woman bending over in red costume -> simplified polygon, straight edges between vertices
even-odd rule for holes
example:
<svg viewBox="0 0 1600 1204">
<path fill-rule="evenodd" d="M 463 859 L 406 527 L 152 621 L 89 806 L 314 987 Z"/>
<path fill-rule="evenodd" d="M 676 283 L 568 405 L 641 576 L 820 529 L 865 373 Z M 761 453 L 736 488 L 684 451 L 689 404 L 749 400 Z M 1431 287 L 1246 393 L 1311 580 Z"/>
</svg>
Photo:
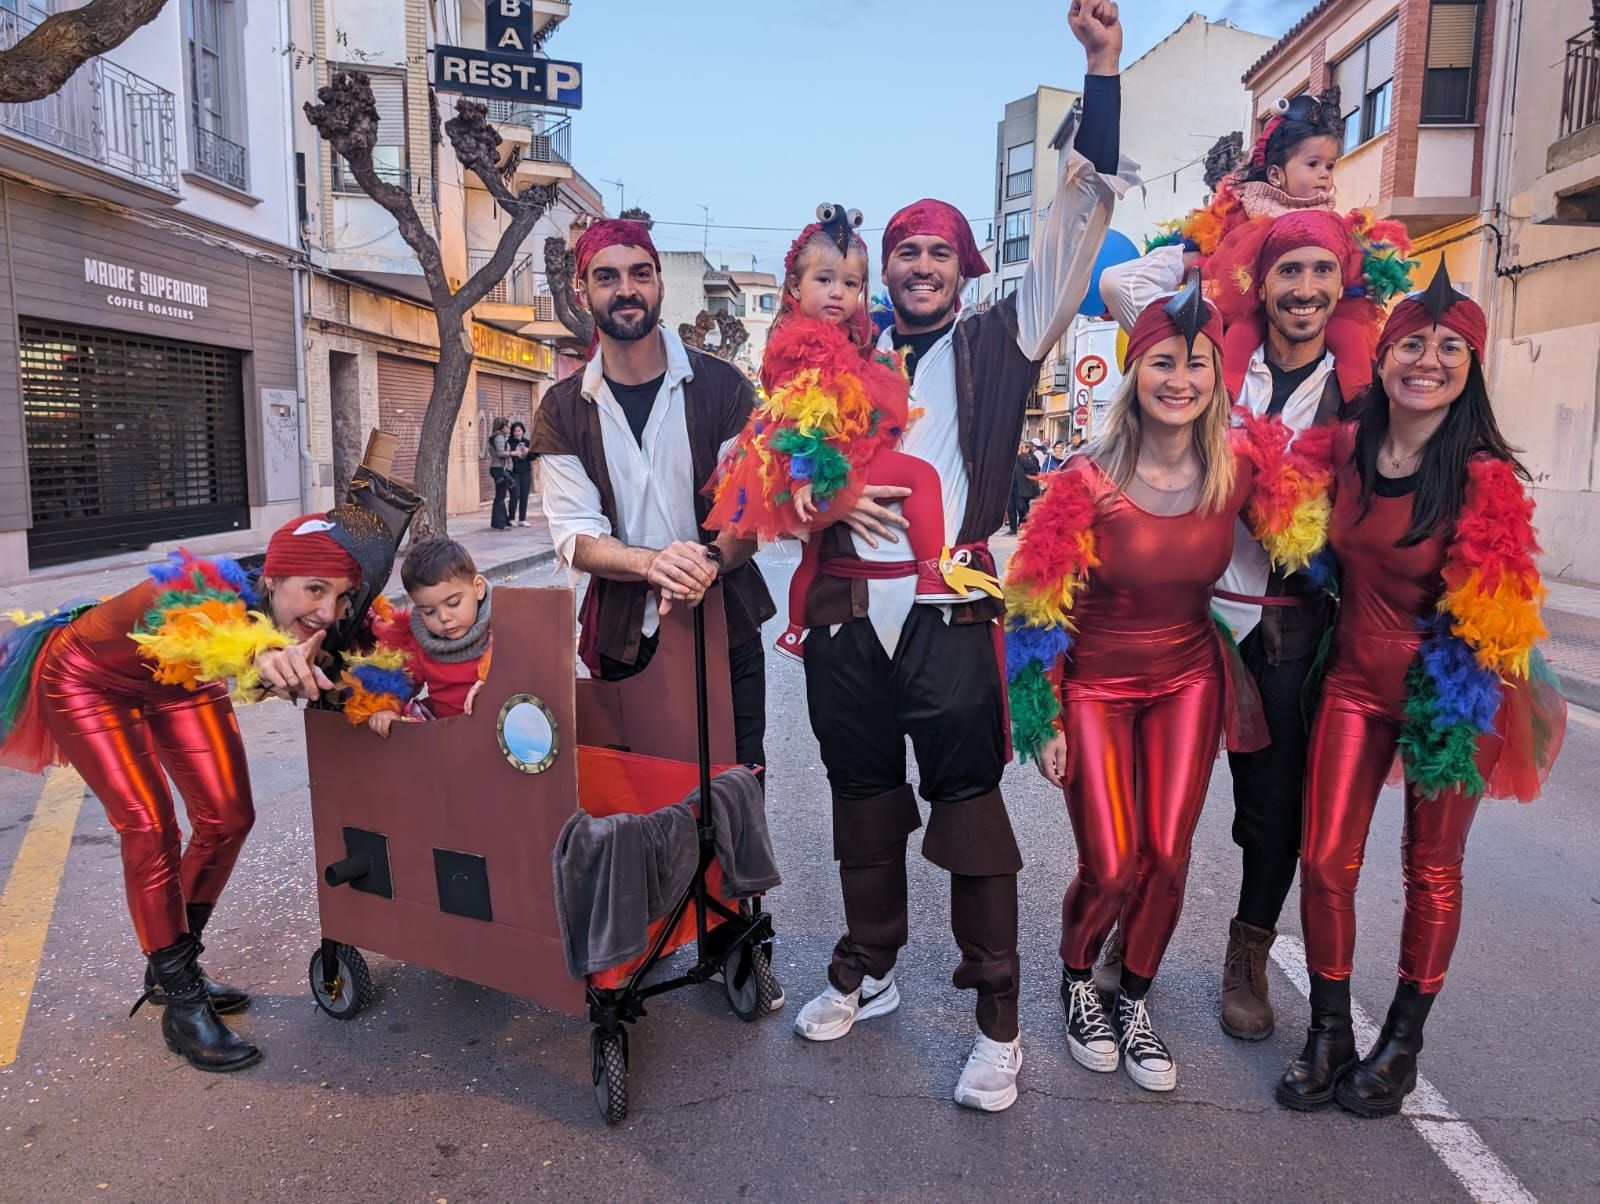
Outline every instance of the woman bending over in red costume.
<svg viewBox="0 0 1600 1204">
<path fill-rule="evenodd" d="M 322 644 L 348 626 L 358 590 L 364 612 L 363 563 L 381 588 L 393 556 L 393 540 L 368 510 L 352 505 L 296 519 L 273 535 L 258 575 L 225 558 L 199 559 L 181 551 L 151 570 L 150 579 L 105 601 L 71 604 L 48 616 L 35 616 L 0 635 L 0 763 L 40 773 L 51 764 L 71 764 L 98 797 L 119 834 L 128 904 L 136 934 L 147 957 L 146 998 L 162 1006 L 165 1043 L 200 1070 L 233 1072 L 259 1061 L 260 1051 L 234 1034 L 217 1016 L 249 1006 L 246 992 L 208 980 L 198 964 L 199 936 L 222 893 L 255 818 L 246 758 L 226 679 L 235 677 L 240 697 L 276 696 L 316 699 L 333 685 Z M 167 776 L 182 795 L 193 835 L 183 848 Z"/>
</svg>

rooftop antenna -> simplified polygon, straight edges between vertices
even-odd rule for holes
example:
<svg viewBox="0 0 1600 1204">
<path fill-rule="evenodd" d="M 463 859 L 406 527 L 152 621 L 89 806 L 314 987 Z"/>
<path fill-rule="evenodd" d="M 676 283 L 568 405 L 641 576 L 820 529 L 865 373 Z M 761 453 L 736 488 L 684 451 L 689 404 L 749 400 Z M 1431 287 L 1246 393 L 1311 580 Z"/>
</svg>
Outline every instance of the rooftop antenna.
<svg viewBox="0 0 1600 1204">
<path fill-rule="evenodd" d="M 619 215 L 626 210 L 625 195 L 625 183 L 620 180 L 613 180 L 600 178 L 599 182 L 611 185 L 619 188 Z"/>
</svg>

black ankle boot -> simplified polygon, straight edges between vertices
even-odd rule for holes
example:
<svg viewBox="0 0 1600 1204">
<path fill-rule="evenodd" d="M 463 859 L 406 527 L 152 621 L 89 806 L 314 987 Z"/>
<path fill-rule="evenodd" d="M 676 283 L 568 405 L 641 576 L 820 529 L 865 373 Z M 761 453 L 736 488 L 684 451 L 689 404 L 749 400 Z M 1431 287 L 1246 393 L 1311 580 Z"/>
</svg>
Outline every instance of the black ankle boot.
<svg viewBox="0 0 1600 1204">
<path fill-rule="evenodd" d="M 1365 1117 L 1391 1116 L 1399 1112 L 1405 1097 L 1416 1085 L 1418 1056 L 1423 1047 L 1423 1029 L 1435 996 L 1423 994 L 1413 984 L 1401 980 L 1376 1045 L 1337 1087 L 1334 1099 L 1346 1110 Z"/>
<path fill-rule="evenodd" d="M 204 1071 L 231 1072 L 252 1065 L 261 1059 L 261 1051 L 232 1032 L 218 1016 L 210 1001 L 196 963 L 200 943 L 191 935 L 185 935 L 178 943 L 152 954 L 150 960 L 165 1001 L 162 1023 L 163 1036 L 169 1049 L 184 1056 L 191 1066 Z"/>
<path fill-rule="evenodd" d="M 1348 979 L 1336 981 L 1312 975 L 1311 980 L 1311 1022 L 1302 1056 L 1290 1065 L 1276 1088 L 1276 1097 L 1279 1103 L 1294 1110 L 1311 1111 L 1322 1109 L 1333 1099 L 1336 1085 L 1356 1062 L 1356 1052 L 1350 1012 L 1350 989 Z"/>
<path fill-rule="evenodd" d="M 251 998 L 248 993 L 239 988 L 215 982 L 207 977 L 203 968 L 197 964 L 196 968 L 204 984 L 214 1010 L 220 1015 L 241 1012 L 250 1006 Z M 197 942 L 213 910 L 213 904 L 188 903 L 186 909 L 190 932 Z M 166 1006 L 167 999 L 158 982 L 153 963 L 147 962 L 144 983 L 147 1001 L 155 1006 Z M 204 945 L 198 945 L 197 954 L 204 951 Z"/>
</svg>

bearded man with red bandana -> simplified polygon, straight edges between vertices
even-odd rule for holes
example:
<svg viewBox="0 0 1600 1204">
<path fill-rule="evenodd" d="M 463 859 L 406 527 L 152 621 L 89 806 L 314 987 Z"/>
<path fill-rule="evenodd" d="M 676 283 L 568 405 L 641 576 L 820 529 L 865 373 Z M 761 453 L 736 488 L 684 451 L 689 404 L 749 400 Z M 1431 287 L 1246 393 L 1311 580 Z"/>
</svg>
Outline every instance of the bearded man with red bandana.
<svg viewBox="0 0 1600 1204">
<path fill-rule="evenodd" d="M 901 1000 L 892 969 L 907 932 L 906 837 L 922 823 L 906 774 L 904 743 L 909 734 L 917 758 L 922 796 L 933 805 L 922 854 L 951 875 L 951 925 L 961 956 L 953 983 L 977 991 L 977 1037 L 954 1094 L 964 1106 L 997 1112 L 1014 1103 L 1020 1055 L 1018 1027 L 1017 881 L 1021 858 L 999 787 L 1008 754 L 1003 673 L 997 658 L 1003 605 L 997 597 L 951 606 L 914 605 L 917 565 L 894 532 L 906 525 L 896 509 L 903 490 L 869 487 L 851 515 L 822 533 L 822 559 L 805 606 L 807 702 L 833 795 L 834 853 L 839 862 L 846 926 L 828 966 L 828 988 L 801 1010 L 795 1029 L 804 1038 L 824 1042 L 845 1036 L 856 1022 L 894 1010 Z M 1017 290 L 979 314 L 958 313 L 961 282 L 987 272 L 965 217 L 948 203 L 923 199 L 895 213 L 884 234 L 881 259 L 895 320 L 879 344 L 907 356 L 914 418 L 899 449 L 928 461 L 941 475 L 946 543 L 953 559 L 993 575 L 987 540 L 1003 521 L 1021 429 L 1043 359 L 1065 333 L 1083 298 L 1115 201 L 1134 180 L 1132 165 L 1119 162 L 1121 28 L 1114 2 L 1073 0 L 1068 22 L 1089 58 L 1080 120 L 1069 119 L 1056 137 L 1062 163 L 1053 202 L 1035 233 L 1030 260 Z"/>
</svg>

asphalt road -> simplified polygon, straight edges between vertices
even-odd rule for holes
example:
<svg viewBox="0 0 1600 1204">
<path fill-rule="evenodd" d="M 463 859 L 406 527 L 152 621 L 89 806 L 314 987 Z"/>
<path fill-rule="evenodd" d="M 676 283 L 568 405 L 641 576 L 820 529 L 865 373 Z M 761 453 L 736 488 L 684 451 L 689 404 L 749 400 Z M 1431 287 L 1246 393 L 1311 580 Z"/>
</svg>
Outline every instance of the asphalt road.
<svg viewBox="0 0 1600 1204">
<path fill-rule="evenodd" d="M 1057 996 L 1059 902 L 1073 863 L 1062 800 L 1030 767 L 1011 766 L 1005 784 L 1023 851 L 1023 1095 L 1008 1114 L 985 1116 L 955 1107 L 949 1096 L 972 1039 L 971 999 L 948 984 L 955 960 L 942 875 L 913 857 L 912 938 L 898 970 L 904 1006 L 831 1045 L 808 1045 L 789 1029 L 796 1008 L 818 988 L 841 921 L 823 776 L 805 717 L 800 670 L 774 656 L 769 665 L 769 818 L 786 883 L 768 898 L 780 932 L 775 964 L 790 997 L 785 1013 L 751 1025 L 734 1018 L 715 985 L 666 996 L 632 1034 L 632 1116 L 616 1130 L 600 1124 L 591 1092 L 585 1024 L 408 964 L 371 958 L 379 993 L 369 1010 L 342 1024 L 313 1009 L 304 969 L 318 937 L 300 715 L 280 703 L 242 711 L 260 819 L 206 940 L 211 971 L 257 992 L 237 1026 L 267 1051 L 262 1065 L 234 1077 L 196 1074 L 164 1049 L 153 1009 L 128 1018 L 142 965 L 125 912 L 115 838 L 95 800 L 74 787 L 0 770 L 0 874 L 14 907 L 0 906 L 0 963 L 21 955 L 53 884 L 48 853 L 55 832 L 66 862 L 30 996 L 6 979 L 13 1012 L 28 1006 L 14 1061 L 0 1069 L 0 1200 L 307 1197 L 412 1200 L 514 1200 L 538 1195 L 642 1199 L 984 1198 L 1311 1200 L 1360 1198 L 1593 1200 L 1600 1197 L 1600 1108 L 1593 1089 L 1595 998 L 1600 987 L 1600 840 L 1592 815 L 1600 763 L 1600 718 L 1578 711 L 1546 797 L 1535 805 L 1485 804 L 1470 841 L 1464 930 L 1451 977 L 1431 1020 L 1421 1070 L 1436 1090 L 1408 1117 L 1366 1122 L 1335 1111 L 1306 1116 L 1280 1110 L 1270 1089 L 1301 1043 L 1307 1004 L 1281 968 L 1271 970 L 1281 1027 L 1268 1041 L 1248 1046 L 1220 1033 L 1214 1003 L 1238 871 L 1226 763 L 1220 760 L 1194 850 L 1186 909 L 1151 999 L 1153 1018 L 1179 1057 L 1180 1087 L 1168 1097 L 1144 1093 L 1124 1075 L 1092 1075 L 1067 1057 Z M 1391 790 L 1380 805 L 1358 902 L 1357 1003 L 1380 1020 L 1391 993 L 1400 917 L 1399 798 Z M 794 562 L 766 554 L 776 593 Z M 1292 898 L 1284 933 L 1299 931 Z M 548 584 L 543 568 L 518 583 Z"/>
</svg>

